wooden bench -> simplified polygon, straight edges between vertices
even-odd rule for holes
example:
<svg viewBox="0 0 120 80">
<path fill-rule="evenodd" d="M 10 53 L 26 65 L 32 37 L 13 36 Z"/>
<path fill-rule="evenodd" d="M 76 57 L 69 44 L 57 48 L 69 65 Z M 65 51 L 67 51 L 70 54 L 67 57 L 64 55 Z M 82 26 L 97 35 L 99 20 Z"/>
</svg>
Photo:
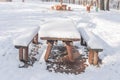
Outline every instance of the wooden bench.
<svg viewBox="0 0 120 80">
<path fill-rule="evenodd" d="M 52 10 L 59 10 L 64 11 L 62 10 L 67 11 L 65 10 L 71 11 L 71 7 L 67 7 L 67 5 L 65 4 L 61 4 L 63 3 L 52 6 L 51 7 Z"/>
<path fill-rule="evenodd" d="M 81 45 L 83 45 L 87 46 L 87 48 L 89 52 L 88 56 L 88 60 L 89 64 L 92 64 L 97 65 L 98 63 L 98 52 L 104 51 L 103 50 L 102 45 L 101 44 L 97 38 L 96 38 L 94 34 L 85 28 L 82 27 L 78 30 L 80 30 L 81 38 Z"/>
<path fill-rule="evenodd" d="M 65 5 L 61 4 L 63 5 L 60 4 L 58 5 L 56 5 L 54 6 L 56 10 L 66 10 L 67 6 L 68 5 Z"/>
<path fill-rule="evenodd" d="M 86 6 L 86 11 L 90 13 L 90 10 L 91 6 L 89 5 Z"/>
<path fill-rule="evenodd" d="M 13 42 L 13 43 L 15 47 L 15 48 L 19 49 L 19 60 L 26 63 L 28 62 L 28 55 L 29 49 L 29 45 L 32 41 L 34 44 L 38 44 L 38 35 L 39 27 L 35 27 L 31 28 L 31 26 L 28 30 L 27 28 L 27 31 L 20 34 Z"/>
<path fill-rule="evenodd" d="M 72 47 L 73 45 L 71 44 L 75 41 L 80 41 L 80 35 L 76 28 L 75 27 L 74 23 L 70 20 L 66 19 L 59 19 L 55 20 L 52 20 L 45 24 L 41 26 L 40 33 L 40 39 L 45 40 L 47 40 L 47 48 L 46 53 L 44 58 L 46 62 L 47 61 L 48 61 L 49 56 L 51 52 L 51 50 L 53 46 L 54 42 L 59 41 L 57 40 L 62 41 L 66 44 L 65 45 L 68 55 L 69 59 L 69 61 L 73 62 L 74 60 L 73 61 Z"/>
</svg>

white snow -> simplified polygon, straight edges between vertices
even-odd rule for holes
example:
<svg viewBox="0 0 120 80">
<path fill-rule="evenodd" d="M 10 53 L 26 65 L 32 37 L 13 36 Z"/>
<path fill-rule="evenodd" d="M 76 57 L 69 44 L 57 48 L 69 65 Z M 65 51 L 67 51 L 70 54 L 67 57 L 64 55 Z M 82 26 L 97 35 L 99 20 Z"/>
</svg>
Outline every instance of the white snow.
<svg viewBox="0 0 120 80">
<path fill-rule="evenodd" d="M 13 44 L 16 46 L 24 46 L 25 47 L 29 45 L 29 44 L 35 36 L 37 33 L 38 35 L 39 27 L 32 27 L 30 28 L 26 28 L 26 31 L 22 32 L 15 40 L 14 38 Z"/>
<path fill-rule="evenodd" d="M 103 49 L 101 44 L 95 35 L 96 34 L 94 34 L 90 31 L 86 29 L 88 28 L 84 27 L 80 27 L 79 30 L 81 35 L 83 39 L 83 41 L 84 39 L 87 44 L 88 48 L 95 49 Z"/>
<path fill-rule="evenodd" d="M 52 19 L 46 23 L 42 25 L 41 24 L 41 28 L 39 32 L 40 32 L 39 35 L 40 33 L 40 37 L 44 37 L 55 38 L 63 38 L 76 39 L 80 39 L 80 34 L 77 30 L 75 25 L 72 20 L 68 19 L 58 19 L 54 20 L 54 18 L 52 21 Z"/>
<path fill-rule="evenodd" d="M 2 1 L 0 4 L 0 80 L 51 80 L 56 80 L 54 79 L 61 80 L 111 80 L 119 80 L 120 78 L 120 67 L 119 69 L 120 63 L 120 15 L 120 11 L 110 10 L 112 11 L 101 11 L 95 12 L 95 11 L 94 7 L 89 14 L 85 11 L 85 7 L 78 5 L 68 4 L 72 9 L 74 11 L 58 11 L 52 10 L 50 9 L 51 5 L 58 4 L 56 3 L 49 3 L 43 2 L 43 3 L 38 1 L 36 2 L 33 1 L 24 3 L 20 2 L 3 3 Z M 29 28 L 41 25 L 44 23 L 48 22 L 52 18 L 61 18 L 72 19 L 73 21 L 77 26 L 78 30 L 80 26 L 86 26 L 86 28 L 94 33 L 102 44 L 104 51 L 99 54 L 100 57 L 103 61 L 103 63 L 99 68 L 95 66 L 88 66 L 84 73 L 78 75 L 61 73 L 48 72 L 46 69 L 46 64 L 44 63 L 44 59 L 40 64 L 37 60 L 33 66 L 34 67 L 24 68 L 18 68 L 19 63 L 18 54 L 18 50 L 14 47 L 13 40 L 23 32 L 29 27 Z M 46 48 L 46 41 L 38 40 L 43 43 L 43 44 L 39 50 L 40 57 L 43 54 Z M 80 46 L 79 50 L 80 49 L 81 51 L 81 47 L 79 42 L 75 44 Z"/>
<path fill-rule="evenodd" d="M 87 43 L 93 36 L 91 33 L 92 32 L 89 32 L 86 28 L 82 27 L 80 27 L 79 30 L 80 33 L 83 38 Z"/>
</svg>

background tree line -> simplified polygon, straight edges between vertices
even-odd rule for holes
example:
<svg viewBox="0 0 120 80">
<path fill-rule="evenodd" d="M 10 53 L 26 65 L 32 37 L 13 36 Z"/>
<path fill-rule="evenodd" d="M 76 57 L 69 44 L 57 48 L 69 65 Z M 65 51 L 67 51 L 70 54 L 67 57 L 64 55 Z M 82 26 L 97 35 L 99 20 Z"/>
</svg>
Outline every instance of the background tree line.
<svg viewBox="0 0 120 80">
<path fill-rule="evenodd" d="M 85 5 L 89 4 L 93 6 L 95 6 L 99 8 L 101 9 L 99 10 L 109 11 L 111 7 L 112 8 L 115 8 L 119 10 L 120 10 L 120 0 L 37 0 L 40 1 L 45 1 L 50 2 L 51 1 L 56 2 L 60 2 L 61 1 L 65 3 L 70 3 L 74 4 Z M 28 1 L 30 0 L 22 0 L 22 2 Z M 5 0 L 8 1 L 12 2 L 12 0 Z"/>
<path fill-rule="evenodd" d="M 100 10 L 109 11 L 110 9 L 110 4 L 112 4 L 111 8 L 112 7 L 119 9 L 120 9 L 120 0 L 63 0 L 61 1 L 65 3 L 70 3 L 77 4 L 84 5 L 88 4 L 93 5 L 100 8 Z M 61 0 L 41 0 L 44 1 L 49 1 L 47 2 L 51 1 L 60 2 Z M 114 3 L 114 4 L 113 5 L 113 3 Z"/>
</svg>

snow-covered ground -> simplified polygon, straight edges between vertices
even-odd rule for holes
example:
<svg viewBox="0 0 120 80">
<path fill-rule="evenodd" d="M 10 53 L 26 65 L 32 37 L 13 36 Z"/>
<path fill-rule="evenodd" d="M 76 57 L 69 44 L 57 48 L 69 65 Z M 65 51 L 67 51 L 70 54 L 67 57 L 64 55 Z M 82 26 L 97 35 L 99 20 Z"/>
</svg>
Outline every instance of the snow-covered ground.
<svg viewBox="0 0 120 80">
<path fill-rule="evenodd" d="M 58 4 L 56 3 L 49 3 L 43 2 L 36 1 L 38 2 L 31 2 L 21 3 L 23 2 L 0 3 L 0 80 L 56 80 L 54 79 L 61 80 L 119 80 L 120 78 L 120 67 L 119 69 L 120 63 L 120 16 L 120 12 L 116 11 L 111 11 L 107 12 L 101 11 L 97 12 L 96 13 L 94 7 L 91 12 L 90 14 L 86 12 L 84 7 L 83 6 L 68 4 L 68 6 L 71 6 L 73 11 L 55 11 L 50 9 L 51 5 Z M 99 54 L 100 57 L 103 61 L 103 63 L 99 68 L 95 66 L 88 66 L 84 73 L 78 75 L 61 73 L 48 72 L 46 69 L 46 65 L 41 57 L 40 61 L 42 62 L 36 61 L 33 67 L 23 68 L 18 68 L 19 62 L 18 55 L 18 51 L 15 47 L 14 49 L 13 40 L 23 32 L 27 30 L 28 27 L 40 26 L 49 20 L 53 19 L 57 19 L 58 18 L 65 18 L 72 19 L 76 25 L 77 28 L 81 27 L 85 27 L 92 31 L 103 45 L 104 51 Z M 41 40 L 38 40 L 43 43 L 43 44 L 39 50 L 40 57 L 44 53 L 46 46 L 46 42 Z M 79 45 L 79 41 L 78 43 L 75 45 Z"/>
</svg>

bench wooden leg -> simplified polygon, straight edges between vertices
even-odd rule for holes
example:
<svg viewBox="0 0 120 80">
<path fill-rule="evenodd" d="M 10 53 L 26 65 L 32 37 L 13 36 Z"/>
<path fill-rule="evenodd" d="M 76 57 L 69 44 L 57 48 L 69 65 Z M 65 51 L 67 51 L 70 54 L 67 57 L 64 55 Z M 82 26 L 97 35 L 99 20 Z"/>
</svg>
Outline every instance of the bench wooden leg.
<svg viewBox="0 0 120 80">
<path fill-rule="evenodd" d="M 97 65 L 98 63 L 98 52 L 95 51 L 90 49 L 89 51 L 88 60 L 89 64 Z"/>
<path fill-rule="evenodd" d="M 94 55 L 93 64 L 96 65 L 98 64 L 98 52 L 94 51 Z"/>
<path fill-rule="evenodd" d="M 86 46 L 87 46 L 87 44 L 81 36 L 81 45 Z"/>
<path fill-rule="evenodd" d="M 48 62 L 49 55 L 53 46 L 54 41 L 48 40 L 47 43 L 48 44 L 47 47 L 46 53 L 44 58 L 46 62 L 47 60 Z"/>
<path fill-rule="evenodd" d="M 93 59 L 94 55 L 93 50 L 90 49 L 89 52 L 88 56 L 88 60 L 89 64 L 93 64 Z"/>
<path fill-rule="evenodd" d="M 24 61 L 27 62 L 28 60 L 28 47 L 26 47 L 22 50 L 24 50 Z"/>
<path fill-rule="evenodd" d="M 20 61 L 24 61 L 27 62 L 28 60 L 28 47 L 22 48 L 24 47 L 20 47 L 19 50 L 19 59 Z"/>
<path fill-rule="evenodd" d="M 35 44 L 38 44 L 38 35 L 37 33 L 35 37 L 34 37 L 32 42 Z"/>
<path fill-rule="evenodd" d="M 23 61 L 23 48 L 21 46 L 19 49 L 19 60 L 22 61 Z"/>
<path fill-rule="evenodd" d="M 66 42 L 66 47 L 69 59 L 70 62 L 74 62 L 72 51 L 72 46 L 70 41 L 66 41 L 65 44 Z"/>
<path fill-rule="evenodd" d="M 84 42 L 82 36 L 81 39 L 81 44 L 82 46 Z"/>
</svg>

